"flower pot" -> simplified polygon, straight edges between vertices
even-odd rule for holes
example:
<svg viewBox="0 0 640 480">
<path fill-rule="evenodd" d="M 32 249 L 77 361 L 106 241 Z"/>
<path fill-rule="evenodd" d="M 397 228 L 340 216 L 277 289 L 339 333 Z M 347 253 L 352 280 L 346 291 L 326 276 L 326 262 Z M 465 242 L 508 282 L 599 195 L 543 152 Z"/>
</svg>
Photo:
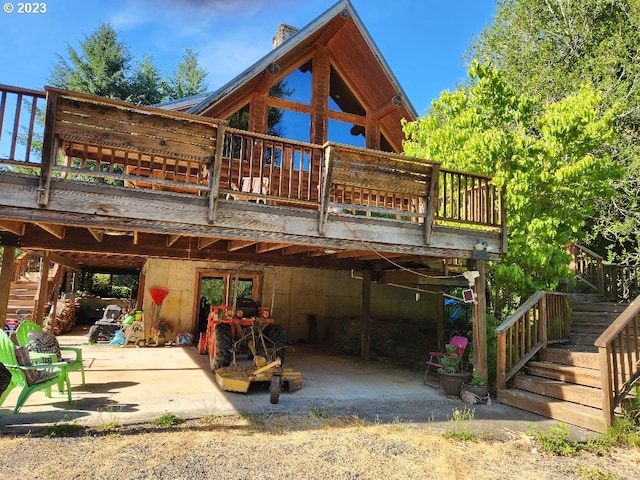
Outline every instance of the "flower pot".
<svg viewBox="0 0 640 480">
<path fill-rule="evenodd" d="M 463 372 L 449 373 L 438 369 L 439 380 L 440 378 L 440 384 L 447 395 L 458 396 L 460 395 L 462 384 L 469 381 L 471 376 L 471 372 Z"/>
<path fill-rule="evenodd" d="M 478 386 L 470 385 L 465 383 L 464 385 L 463 383 L 462 390 L 464 390 L 473 393 L 479 397 L 482 398 L 486 398 L 488 394 L 488 388 L 485 384 L 485 386 Z"/>
<path fill-rule="evenodd" d="M 160 332 L 157 336 L 156 341 L 156 345 L 159 346 L 164 346 L 166 343 L 166 337 L 164 333 L 165 332 Z"/>
</svg>

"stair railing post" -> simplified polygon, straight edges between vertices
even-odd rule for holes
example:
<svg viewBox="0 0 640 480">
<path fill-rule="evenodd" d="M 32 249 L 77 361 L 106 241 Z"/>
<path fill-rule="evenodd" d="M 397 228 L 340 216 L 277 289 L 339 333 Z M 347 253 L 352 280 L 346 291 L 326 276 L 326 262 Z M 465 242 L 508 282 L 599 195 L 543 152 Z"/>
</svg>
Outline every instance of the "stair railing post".
<svg viewBox="0 0 640 480">
<path fill-rule="evenodd" d="M 548 338 L 548 318 L 547 297 L 547 293 L 540 298 L 539 333 L 539 338 L 542 342 L 543 348 L 547 348 Z"/>
<path fill-rule="evenodd" d="M 612 380 L 612 373 L 609 360 L 611 356 L 610 346 L 598 347 L 601 378 L 601 386 L 603 394 L 603 413 L 607 426 L 611 426 L 614 412 L 614 396 Z"/>
<path fill-rule="evenodd" d="M 506 387 L 506 337 L 505 332 L 497 332 L 497 362 L 496 382 L 497 390 L 504 390 Z"/>
</svg>

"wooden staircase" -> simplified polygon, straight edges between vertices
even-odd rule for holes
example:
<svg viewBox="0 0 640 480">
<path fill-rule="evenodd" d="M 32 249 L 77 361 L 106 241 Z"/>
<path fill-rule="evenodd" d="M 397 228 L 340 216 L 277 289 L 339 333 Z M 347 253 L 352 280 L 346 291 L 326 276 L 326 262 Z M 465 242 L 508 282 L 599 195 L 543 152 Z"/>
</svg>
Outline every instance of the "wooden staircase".
<svg viewBox="0 0 640 480">
<path fill-rule="evenodd" d="M 499 390 L 497 398 L 499 402 L 529 411 L 573 425 L 604 433 L 608 427 L 603 410 L 603 398 L 599 355 L 593 343 L 622 312 L 628 304 L 605 302 L 596 297 L 590 298 L 579 297 L 570 301 L 571 315 L 571 328 L 568 342 L 564 344 L 552 345 L 539 351 L 535 357 L 527 362 L 523 370 L 527 374 L 514 376 L 509 389 Z"/>
<path fill-rule="evenodd" d="M 19 311 L 26 311 L 33 312 L 34 307 L 37 294 L 40 275 L 36 272 L 26 272 L 18 280 L 11 283 L 7 308 L 7 320 L 21 321 L 21 317 L 16 313 Z"/>
</svg>

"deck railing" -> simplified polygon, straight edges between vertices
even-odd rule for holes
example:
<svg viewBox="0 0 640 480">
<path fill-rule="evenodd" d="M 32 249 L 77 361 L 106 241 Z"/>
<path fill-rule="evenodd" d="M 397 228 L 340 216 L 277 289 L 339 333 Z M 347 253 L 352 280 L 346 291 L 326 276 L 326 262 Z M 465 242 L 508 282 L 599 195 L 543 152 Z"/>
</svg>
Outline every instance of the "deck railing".
<svg viewBox="0 0 640 480">
<path fill-rule="evenodd" d="M 40 150 L 43 132 L 42 117 L 44 111 L 45 99 L 44 92 L 31 90 L 4 85 L 0 85 L 0 163 L 5 164 L 13 164 L 20 167 L 27 167 L 31 165 L 40 163 Z"/>
<path fill-rule="evenodd" d="M 215 221 L 215 211 L 220 200 L 248 200 L 273 205 L 317 209 L 320 213 L 320 230 L 329 214 L 362 215 L 423 224 L 427 244 L 433 224 L 470 229 L 505 231 L 503 192 L 496 190 L 489 177 L 441 169 L 438 163 L 396 154 L 334 144 L 316 145 L 229 128 L 225 121 L 154 108 L 49 87 L 45 93 L 1 86 L 0 126 L 11 124 L 8 134 L 0 138 L 0 168 L 30 174 L 31 170 L 16 170 L 16 167 L 30 167 L 40 178 L 38 204 L 47 205 L 52 178 L 81 182 L 97 183 L 210 197 L 209 221 Z"/>
<path fill-rule="evenodd" d="M 584 246 L 573 243 L 569 245 L 568 250 L 572 258 L 571 265 L 577 280 L 583 283 L 608 300 L 629 301 L 640 293 L 640 268 L 634 265 L 612 264 L 605 263 L 602 257 Z"/>
<path fill-rule="evenodd" d="M 540 350 L 550 342 L 567 340 L 570 332 L 568 299 L 566 294 L 552 292 L 538 291 L 518 308 L 511 316 L 496 329 L 497 339 L 497 390 L 504 390 L 508 381 Z"/>
<path fill-rule="evenodd" d="M 640 377 L 640 297 L 636 297 L 633 301 L 624 311 L 601 335 L 594 344 L 599 349 L 602 388 L 604 395 L 604 411 L 608 424 L 611 425 L 614 414 Z"/>
</svg>

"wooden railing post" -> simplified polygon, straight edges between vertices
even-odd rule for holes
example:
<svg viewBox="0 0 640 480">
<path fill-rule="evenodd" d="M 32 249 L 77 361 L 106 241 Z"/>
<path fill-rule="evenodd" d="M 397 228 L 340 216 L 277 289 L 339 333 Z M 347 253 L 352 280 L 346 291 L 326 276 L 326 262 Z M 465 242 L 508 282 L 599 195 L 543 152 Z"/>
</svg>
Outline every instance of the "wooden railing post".
<svg viewBox="0 0 640 480">
<path fill-rule="evenodd" d="M 612 422 L 614 411 L 614 392 L 612 374 L 610 363 L 611 351 L 610 347 L 598 347 L 600 370 L 601 386 L 603 394 L 603 413 L 608 426 L 610 426 Z"/>
<path fill-rule="evenodd" d="M 328 219 L 331 187 L 333 166 L 335 152 L 335 148 L 333 145 L 329 145 L 324 148 L 324 156 L 323 173 L 321 177 L 320 191 L 321 199 L 321 203 L 319 213 L 318 233 L 323 236 L 326 232 L 326 224 Z"/>
<path fill-rule="evenodd" d="M 431 236 L 433 228 L 433 224 L 438 208 L 438 198 L 440 169 L 440 165 L 438 164 L 433 167 L 430 185 L 429 186 L 429 190 L 425 199 L 425 207 L 424 240 L 424 245 L 429 245 L 431 242 Z"/>
<path fill-rule="evenodd" d="M 226 125 L 221 123 L 217 126 L 216 145 L 214 156 L 209 166 L 209 200 L 208 223 L 215 223 L 219 198 L 219 191 L 223 159 L 224 143 L 225 139 Z"/>
<path fill-rule="evenodd" d="M 43 207 L 48 204 L 51 182 L 52 167 L 55 165 L 57 158 L 58 142 L 55 130 L 55 119 L 57 96 L 54 92 L 47 91 L 46 96 L 46 108 L 42 158 L 37 202 L 39 206 Z"/>
<path fill-rule="evenodd" d="M 497 371 L 496 382 L 497 390 L 504 390 L 506 387 L 506 338 L 505 332 L 497 332 Z"/>
</svg>

